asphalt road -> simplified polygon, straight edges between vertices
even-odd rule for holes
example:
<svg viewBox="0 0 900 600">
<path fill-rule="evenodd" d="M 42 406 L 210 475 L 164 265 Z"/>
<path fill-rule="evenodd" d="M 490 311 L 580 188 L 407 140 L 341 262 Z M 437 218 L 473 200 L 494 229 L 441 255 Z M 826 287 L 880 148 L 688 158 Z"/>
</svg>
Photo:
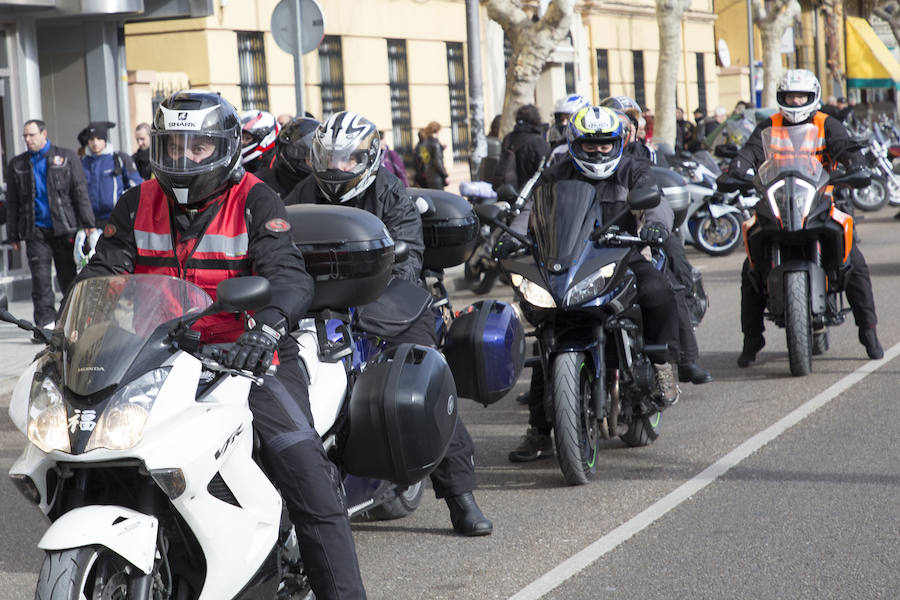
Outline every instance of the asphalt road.
<svg viewBox="0 0 900 600">
<path fill-rule="evenodd" d="M 900 449 L 900 426 L 894 416 L 898 393 L 900 356 L 898 229 L 888 207 L 861 221 L 862 249 L 870 265 L 880 319 L 879 334 L 888 356 L 882 361 L 867 361 L 852 320 L 832 331 L 830 351 L 814 360 L 811 376 L 793 379 L 789 373 L 783 330 L 769 326 L 766 347 L 751 369 L 738 369 L 735 364 L 741 342 L 738 320 L 740 254 L 715 259 L 689 250 L 689 258 L 702 270 L 711 305 L 698 331 L 705 366 L 713 372 L 716 382 L 702 386 L 683 385 L 682 402 L 665 413 L 661 437 L 649 447 L 633 449 L 610 441 L 601 456 L 601 475 L 593 484 L 567 487 L 554 458 L 527 464 L 510 464 L 506 457 L 526 428 L 527 409 L 512 398 L 526 386 L 528 371 L 510 396 L 487 408 L 465 400 L 460 410 L 477 446 L 478 501 L 496 526 L 492 536 L 466 540 L 451 533 L 447 508 L 428 491 L 417 512 L 399 521 L 353 523 L 368 597 L 389 599 L 590 598 L 900 598 L 900 576 L 896 568 L 900 534 L 900 504 L 895 499 L 900 477 L 895 461 Z M 34 546 L 46 524 L 3 477 L 0 495 L 0 599 L 30 598 L 42 554 Z M 23 443 L 4 412 L 8 397 L 0 400 L 0 467 L 7 471 Z M 454 308 L 460 309 L 475 299 L 469 294 L 453 293 Z M 506 290 L 496 289 L 492 297 L 510 297 Z"/>
</svg>

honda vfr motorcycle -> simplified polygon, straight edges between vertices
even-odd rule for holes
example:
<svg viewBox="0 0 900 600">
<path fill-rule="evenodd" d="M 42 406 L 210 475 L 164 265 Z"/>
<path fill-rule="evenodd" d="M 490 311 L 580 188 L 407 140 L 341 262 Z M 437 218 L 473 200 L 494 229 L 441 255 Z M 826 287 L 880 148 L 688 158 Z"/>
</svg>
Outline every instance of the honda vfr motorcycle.
<svg viewBox="0 0 900 600">
<path fill-rule="evenodd" d="M 853 218 L 834 207 L 831 188 L 836 184 L 857 188 L 867 185 L 869 174 L 864 170 L 843 174 L 836 172 L 830 175 L 815 155 L 818 131 L 814 125 L 772 127 L 762 132 L 765 161 L 757 171 L 754 183 L 762 198 L 757 204 L 755 217 L 744 224 L 744 238 L 754 284 L 766 293 L 767 317 L 785 329 L 791 374 L 798 377 L 811 373 L 812 356 L 825 352 L 829 346 L 828 327 L 842 324 L 849 309 L 844 307 L 842 294 L 851 268 L 848 261 L 853 242 Z M 766 274 L 764 281 L 758 279 L 760 271 Z"/>
<path fill-rule="evenodd" d="M 600 440 L 618 437 L 631 446 L 645 446 L 658 438 L 661 424 L 661 410 L 654 400 L 655 374 L 649 355 L 667 352 L 667 347 L 644 344 L 640 308 L 636 303 L 636 278 L 627 265 L 634 245 L 646 244 L 641 239 L 618 231 L 614 221 L 603 224 L 600 206 L 594 202 L 595 188 L 581 181 L 562 181 L 536 188 L 529 229 L 533 239 L 502 227 L 532 250 L 532 256 L 502 259 L 500 266 L 508 275 L 526 319 L 535 326 L 538 360 L 544 372 L 544 400 L 547 416 L 553 425 L 555 447 L 560 467 L 568 484 L 586 484 L 598 475 Z M 622 218 L 631 210 L 649 209 L 659 203 L 659 190 L 655 189 L 630 192 L 627 206 L 616 218 Z M 482 222 L 497 222 L 498 207 L 483 206 L 476 209 Z"/>
</svg>

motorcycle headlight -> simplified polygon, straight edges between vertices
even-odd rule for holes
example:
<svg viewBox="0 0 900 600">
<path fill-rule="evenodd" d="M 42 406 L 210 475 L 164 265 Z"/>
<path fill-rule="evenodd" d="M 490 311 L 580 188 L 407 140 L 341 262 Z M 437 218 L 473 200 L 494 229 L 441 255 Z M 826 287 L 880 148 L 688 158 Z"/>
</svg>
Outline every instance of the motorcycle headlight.
<svg viewBox="0 0 900 600">
<path fill-rule="evenodd" d="M 515 288 L 517 288 L 526 302 L 538 308 L 556 308 L 556 304 L 551 294 L 544 288 L 538 284 L 529 280 L 518 274 L 511 274 L 510 281 Z"/>
<path fill-rule="evenodd" d="M 612 277 L 615 271 L 616 263 L 609 263 L 579 282 L 567 292 L 564 300 L 565 306 L 577 306 L 595 298 L 600 294 L 605 287 L 608 279 Z"/>
<path fill-rule="evenodd" d="M 84 451 L 86 452 L 98 448 L 104 448 L 112 450 L 123 450 L 133 447 L 141 440 L 144 428 L 152 407 L 169 371 L 168 367 L 151 371 L 124 386 L 116 392 L 101 415 Z"/>
<path fill-rule="evenodd" d="M 792 182 L 792 198 L 788 197 L 785 180 L 777 181 L 767 192 L 768 200 L 775 216 L 783 220 L 785 216 L 790 214 L 791 200 L 796 208 L 801 206 L 799 216 L 804 219 L 809 213 L 816 194 L 816 190 L 812 185 L 802 179 L 797 179 Z"/>
<path fill-rule="evenodd" d="M 786 212 L 786 203 L 785 180 L 780 180 L 771 186 L 767 191 L 767 195 L 771 209 L 775 217 L 781 219 L 782 212 Z"/>
<path fill-rule="evenodd" d="M 62 395 L 57 385 L 49 378 L 35 378 L 32 382 L 28 415 L 27 436 L 30 441 L 46 453 L 57 450 L 67 453 L 71 452 L 69 437 L 67 429 L 67 417 Z"/>
</svg>

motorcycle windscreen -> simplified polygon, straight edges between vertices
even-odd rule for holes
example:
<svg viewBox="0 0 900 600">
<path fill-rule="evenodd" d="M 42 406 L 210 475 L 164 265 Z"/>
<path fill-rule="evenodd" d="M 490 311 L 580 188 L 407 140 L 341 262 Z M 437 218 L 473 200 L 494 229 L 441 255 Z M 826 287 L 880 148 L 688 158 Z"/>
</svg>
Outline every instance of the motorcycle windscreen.
<svg viewBox="0 0 900 600">
<path fill-rule="evenodd" d="M 582 253 L 590 233 L 596 226 L 601 225 L 602 213 L 594 201 L 595 189 L 592 185 L 577 180 L 566 180 L 537 187 L 533 193 L 534 200 L 529 225 L 537 250 L 538 259 L 552 271 L 561 271 L 573 266 Z"/>
<path fill-rule="evenodd" d="M 161 325 L 206 309 L 213 302 L 204 290 L 184 280 L 168 276 L 143 274 L 135 275 L 126 274 L 87 279 L 78 283 L 72 289 L 59 321 L 62 328 L 63 382 L 73 393 L 80 395 L 88 395 L 119 383 L 149 338 Z"/>
</svg>

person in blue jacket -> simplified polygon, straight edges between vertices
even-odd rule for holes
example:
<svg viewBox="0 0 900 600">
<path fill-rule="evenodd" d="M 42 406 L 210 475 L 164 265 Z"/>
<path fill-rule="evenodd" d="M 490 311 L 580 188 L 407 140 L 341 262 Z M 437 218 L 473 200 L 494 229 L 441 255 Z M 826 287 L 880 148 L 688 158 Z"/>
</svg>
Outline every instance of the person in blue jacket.
<svg viewBox="0 0 900 600">
<path fill-rule="evenodd" d="M 132 159 L 128 154 L 114 150 L 108 143 L 108 130 L 116 126 L 113 122 L 91 122 L 77 137 L 87 139 L 87 149 L 82 161 L 89 196 L 95 217 L 97 226 L 102 228 L 109 219 L 115 204 L 124 191 L 143 182 Z"/>
</svg>

